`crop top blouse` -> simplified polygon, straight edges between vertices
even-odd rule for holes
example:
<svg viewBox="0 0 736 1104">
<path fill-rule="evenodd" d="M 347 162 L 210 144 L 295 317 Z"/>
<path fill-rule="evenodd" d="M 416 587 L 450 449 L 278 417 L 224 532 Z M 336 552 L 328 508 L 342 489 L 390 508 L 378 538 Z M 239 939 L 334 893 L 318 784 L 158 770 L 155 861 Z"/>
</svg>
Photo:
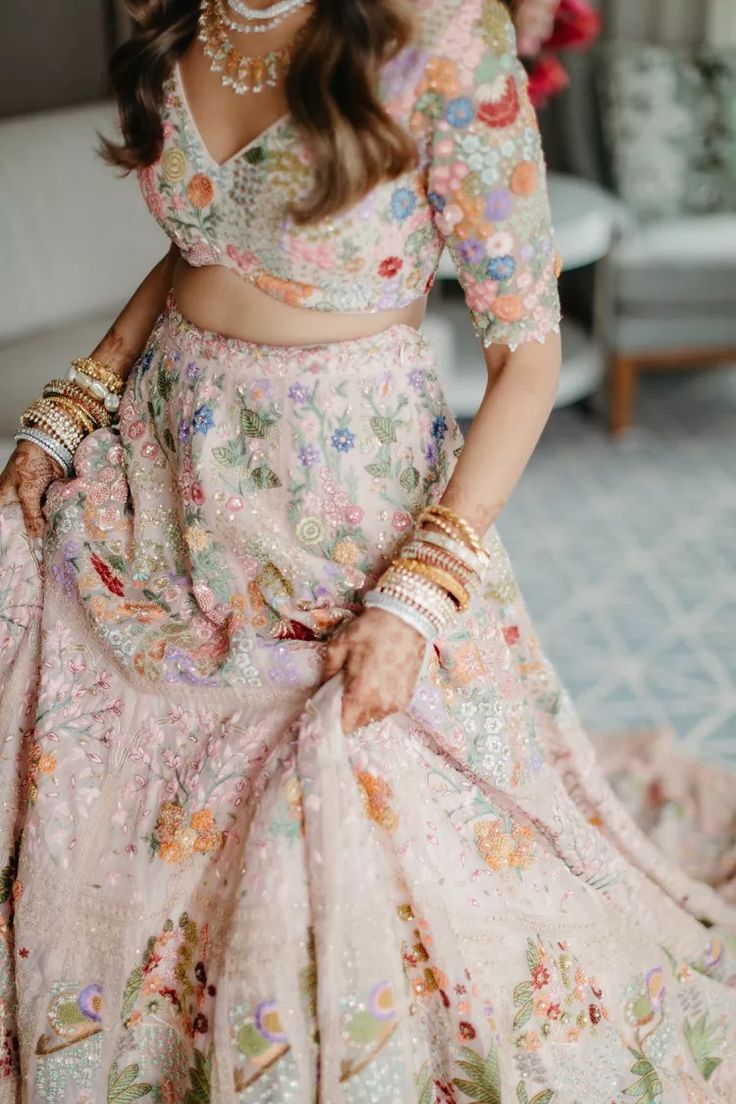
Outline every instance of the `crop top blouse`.
<svg viewBox="0 0 736 1104">
<path fill-rule="evenodd" d="M 418 165 L 395 180 L 382 182 L 352 208 L 307 226 L 297 226 L 289 215 L 290 204 L 311 189 L 310 153 L 287 114 L 222 164 L 211 157 L 193 119 L 177 66 L 167 80 L 164 98 L 163 145 L 159 160 L 139 172 L 141 187 L 150 210 L 191 266 L 225 265 L 273 297 L 296 306 L 323 311 L 366 312 L 401 308 L 429 292 L 445 245 L 450 250 L 475 328 L 485 345 L 496 343 L 514 347 L 559 329 L 558 258 L 554 248 L 542 150 L 536 116 L 528 98 L 526 73 L 516 55 L 514 28 L 500 0 L 415 0 L 420 18 L 416 39 L 383 67 L 380 93 L 388 111 L 417 138 Z"/>
</svg>

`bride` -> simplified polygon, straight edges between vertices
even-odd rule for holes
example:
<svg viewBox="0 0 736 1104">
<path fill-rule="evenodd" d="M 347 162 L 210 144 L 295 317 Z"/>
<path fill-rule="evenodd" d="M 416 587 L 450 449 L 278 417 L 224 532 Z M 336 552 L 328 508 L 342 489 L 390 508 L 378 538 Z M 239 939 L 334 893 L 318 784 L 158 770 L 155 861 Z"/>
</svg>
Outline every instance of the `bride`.
<svg viewBox="0 0 736 1104">
<path fill-rule="evenodd" d="M 607 787 L 569 701 L 539 647 L 493 524 L 520 476 L 553 405 L 560 359 L 557 270 L 538 132 L 507 9 L 490 0 L 129 0 L 136 32 L 113 60 L 123 135 L 106 156 L 139 175 L 143 198 L 172 245 L 145 280 L 97 348 L 57 373 L 21 418 L 17 448 L 0 482 L 0 775 L 2 786 L 0 1101 L 65 1104 L 705 1104 L 736 1099 L 735 913 L 711 888 L 690 880 L 648 842 Z M 488 390 L 464 444 L 418 328 L 443 247 L 451 250 L 488 370 Z"/>
</svg>

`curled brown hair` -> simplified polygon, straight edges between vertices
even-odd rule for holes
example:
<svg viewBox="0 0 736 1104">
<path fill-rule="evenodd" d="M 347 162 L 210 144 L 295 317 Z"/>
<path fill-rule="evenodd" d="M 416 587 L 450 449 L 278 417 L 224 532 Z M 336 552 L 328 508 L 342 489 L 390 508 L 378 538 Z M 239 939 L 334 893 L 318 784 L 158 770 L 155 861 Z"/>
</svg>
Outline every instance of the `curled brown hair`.
<svg viewBox="0 0 736 1104">
<path fill-rule="evenodd" d="M 395 178 L 416 163 L 416 146 L 410 135 L 389 114 L 378 96 L 381 67 L 411 41 L 414 28 L 410 0 L 314 0 L 314 11 L 303 28 L 287 76 L 286 89 L 289 115 L 313 151 L 314 188 L 291 212 L 298 223 L 306 223 L 335 214 L 357 202 L 382 180 Z M 196 37 L 201 0 L 126 0 L 135 24 L 134 35 L 113 54 L 110 77 L 120 108 L 122 143 L 105 142 L 102 150 L 107 160 L 129 171 L 149 165 L 161 154 L 163 85 L 172 67 Z"/>
</svg>

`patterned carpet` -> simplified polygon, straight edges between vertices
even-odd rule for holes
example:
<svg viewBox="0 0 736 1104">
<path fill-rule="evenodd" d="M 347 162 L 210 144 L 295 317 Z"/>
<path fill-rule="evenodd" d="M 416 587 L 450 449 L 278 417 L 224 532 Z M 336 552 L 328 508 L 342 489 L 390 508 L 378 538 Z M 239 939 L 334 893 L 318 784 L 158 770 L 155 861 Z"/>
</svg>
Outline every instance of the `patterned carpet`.
<svg viewBox="0 0 736 1104">
<path fill-rule="evenodd" d="M 622 444 L 609 441 L 598 419 L 573 408 L 555 412 L 532 462 L 499 525 L 545 648 L 572 694 L 590 731 L 607 732 L 642 726 L 672 727 L 680 747 L 691 755 L 736 766 L 736 368 L 650 377 L 644 381 L 636 428 Z"/>
</svg>

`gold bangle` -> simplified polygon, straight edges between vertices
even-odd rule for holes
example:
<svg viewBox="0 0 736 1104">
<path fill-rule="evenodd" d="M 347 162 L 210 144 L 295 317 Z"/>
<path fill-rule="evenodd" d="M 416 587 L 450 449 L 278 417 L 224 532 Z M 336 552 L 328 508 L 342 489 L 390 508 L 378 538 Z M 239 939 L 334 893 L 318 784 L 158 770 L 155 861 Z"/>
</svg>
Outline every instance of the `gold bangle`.
<svg viewBox="0 0 736 1104">
<path fill-rule="evenodd" d="M 65 415 L 56 417 L 44 412 L 29 410 L 22 416 L 21 423 L 24 426 L 36 425 L 42 428 L 53 437 L 61 442 L 67 449 L 73 453 L 86 435 L 76 426 L 71 424 Z"/>
<path fill-rule="evenodd" d="M 464 542 L 475 554 L 482 554 L 484 550 L 476 530 L 464 519 L 448 508 L 440 505 L 432 505 L 424 509 L 418 520 L 419 525 L 426 521 L 436 522 L 440 519 L 455 527 L 455 532 L 461 534 Z"/>
<path fill-rule="evenodd" d="M 444 588 L 432 581 L 412 573 L 402 573 L 394 568 L 389 568 L 379 580 L 374 589 L 381 590 L 392 588 L 397 588 L 404 594 L 409 593 L 415 602 L 426 606 L 428 602 L 441 617 L 452 617 L 457 611 L 457 604 Z"/>
<path fill-rule="evenodd" d="M 79 405 L 72 400 L 64 397 L 55 397 L 46 401 L 52 402 L 56 407 L 67 411 L 71 417 L 79 423 L 81 429 L 87 434 L 93 432 L 97 427 L 95 421 L 90 414 Z"/>
<path fill-rule="evenodd" d="M 114 394 L 121 395 L 124 388 L 125 381 L 105 364 L 92 357 L 76 358 L 72 363 L 72 368 L 99 382 Z"/>
<path fill-rule="evenodd" d="M 111 418 L 102 401 L 98 399 L 76 382 L 62 379 L 53 379 L 44 386 L 43 397 L 56 398 L 54 397 L 66 398 L 78 404 L 94 418 L 98 426 L 109 426 Z"/>
<path fill-rule="evenodd" d="M 396 567 L 400 573 L 408 572 L 418 575 L 438 585 L 455 599 L 461 611 L 467 609 L 470 599 L 469 594 L 465 587 L 446 570 L 414 560 L 406 560 Z"/>
<path fill-rule="evenodd" d="M 79 443 L 85 435 L 83 431 L 78 424 L 73 422 L 66 412 L 50 410 L 41 410 L 37 408 L 30 408 L 22 417 L 22 424 L 27 425 L 36 422 L 42 422 L 70 442 Z"/>
<path fill-rule="evenodd" d="M 456 577 L 463 586 L 471 585 L 478 577 L 473 568 L 459 560 L 456 556 L 433 545 L 420 541 L 416 541 L 404 548 L 395 563 L 408 559 L 425 562 L 448 571 Z"/>
</svg>

